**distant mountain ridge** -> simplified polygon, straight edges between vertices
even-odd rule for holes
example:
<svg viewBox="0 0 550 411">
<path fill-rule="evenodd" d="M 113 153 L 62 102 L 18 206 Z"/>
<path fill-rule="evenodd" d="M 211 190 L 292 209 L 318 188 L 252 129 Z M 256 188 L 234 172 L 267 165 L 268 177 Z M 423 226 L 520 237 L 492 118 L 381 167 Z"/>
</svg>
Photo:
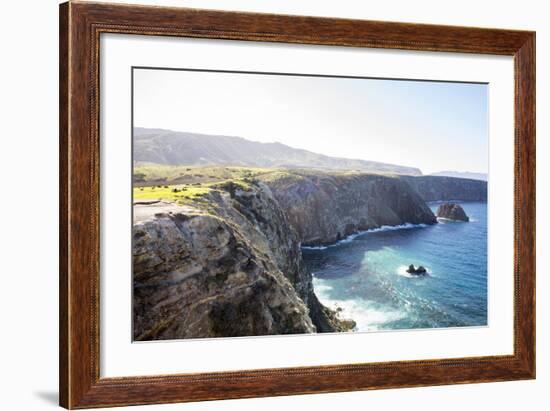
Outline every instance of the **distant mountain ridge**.
<svg viewBox="0 0 550 411">
<path fill-rule="evenodd" d="M 181 132 L 159 129 L 134 128 L 133 145 L 134 163 L 152 163 L 168 165 L 222 165 L 258 167 L 313 168 L 335 170 L 354 170 L 378 173 L 386 173 L 417 176 L 422 174 L 418 168 L 390 164 L 373 161 L 332 157 L 301 149 L 297 149 L 280 143 L 265 143 L 257 142 L 238 137 Z"/>
<path fill-rule="evenodd" d="M 442 171 L 438 172 L 432 173 L 429 175 L 434 176 L 439 176 L 452 177 L 468 179 L 479 180 L 484 181 L 488 181 L 488 177 L 487 173 L 464 172 L 452 171 Z"/>
</svg>

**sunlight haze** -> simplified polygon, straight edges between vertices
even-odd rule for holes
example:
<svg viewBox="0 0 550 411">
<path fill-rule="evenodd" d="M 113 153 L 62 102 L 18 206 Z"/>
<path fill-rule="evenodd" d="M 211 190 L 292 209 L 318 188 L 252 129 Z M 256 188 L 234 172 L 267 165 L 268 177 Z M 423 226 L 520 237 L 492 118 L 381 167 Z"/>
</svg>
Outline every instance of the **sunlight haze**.
<svg viewBox="0 0 550 411">
<path fill-rule="evenodd" d="M 376 161 L 420 168 L 424 174 L 445 170 L 487 173 L 488 155 L 487 85 L 481 84 L 320 77 L 146 69 L 134 69 L 134 126 L 198 133 L 236 136 L 259 142 L 276 142 L 330 156 Z"/>
</svg>

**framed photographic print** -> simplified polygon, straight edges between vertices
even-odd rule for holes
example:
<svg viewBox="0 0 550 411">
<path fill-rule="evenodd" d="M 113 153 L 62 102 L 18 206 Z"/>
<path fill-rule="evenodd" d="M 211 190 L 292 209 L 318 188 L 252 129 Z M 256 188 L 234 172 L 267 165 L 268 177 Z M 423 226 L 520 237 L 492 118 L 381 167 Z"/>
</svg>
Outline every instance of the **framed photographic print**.
<svg viewBox="0 0 550 411">
<path fill-rule="evenodd" d="M 60 5 L 60 404 L 68 409 L 527 379 L 535 378 L 535 32 L 141 6 L 70 2 Z"/>
</svg>

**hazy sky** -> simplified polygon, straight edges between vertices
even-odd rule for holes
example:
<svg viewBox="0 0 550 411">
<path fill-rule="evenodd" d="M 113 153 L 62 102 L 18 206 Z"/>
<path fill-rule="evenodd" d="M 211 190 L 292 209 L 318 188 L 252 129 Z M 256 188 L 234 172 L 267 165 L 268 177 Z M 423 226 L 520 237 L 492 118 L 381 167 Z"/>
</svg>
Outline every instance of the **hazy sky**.
<svg viewBox="0 0 550 411">
<path fill-rule="evenodd" d="M 260 142 L 279 142 L 293 147 L 333 156 L 378 161 L 420 168 L 425 173 L 446 170 L 488 172 L 488 158 L 487 85 L 477 84 L 291 76 L 255 74 L 198 72 L 168 70 L 134 69 L 134 125 L 140 127 L 161 128 L 180 131 L 237 136 Z"/>
</svg>

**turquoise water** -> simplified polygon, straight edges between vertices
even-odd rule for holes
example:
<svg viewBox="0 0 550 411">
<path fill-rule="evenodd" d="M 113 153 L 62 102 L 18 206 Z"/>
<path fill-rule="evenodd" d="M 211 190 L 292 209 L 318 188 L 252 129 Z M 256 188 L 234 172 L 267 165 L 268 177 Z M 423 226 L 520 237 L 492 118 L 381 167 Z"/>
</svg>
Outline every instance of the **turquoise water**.
<svg viewBox="0 0 550 411">
<path fill-rule="evenodd" d="M 321 301 L 328 306 L 342 309 L 342 317 L 353 318 L 357 323 L 357 331 L 444 327 L 481 326 L 487 324 L 487 204 L 478 202 L 460 202 L 470 219 L 470 223 L 441 221 L 437 225 L 423 226 L 406 225 L 400 228 L 384 228 L 356 235 L 332 246 L 313 249 L 303 248 L 303 255 L 306 265 L 313 274 L 315 291 Z M 412 276 L 405 271 L 409 264 L 422 265 L 428 269 L 428 276 Z M 438 203 L 429 203 L 433 211 L 437 209 Z"/>
</svg>

